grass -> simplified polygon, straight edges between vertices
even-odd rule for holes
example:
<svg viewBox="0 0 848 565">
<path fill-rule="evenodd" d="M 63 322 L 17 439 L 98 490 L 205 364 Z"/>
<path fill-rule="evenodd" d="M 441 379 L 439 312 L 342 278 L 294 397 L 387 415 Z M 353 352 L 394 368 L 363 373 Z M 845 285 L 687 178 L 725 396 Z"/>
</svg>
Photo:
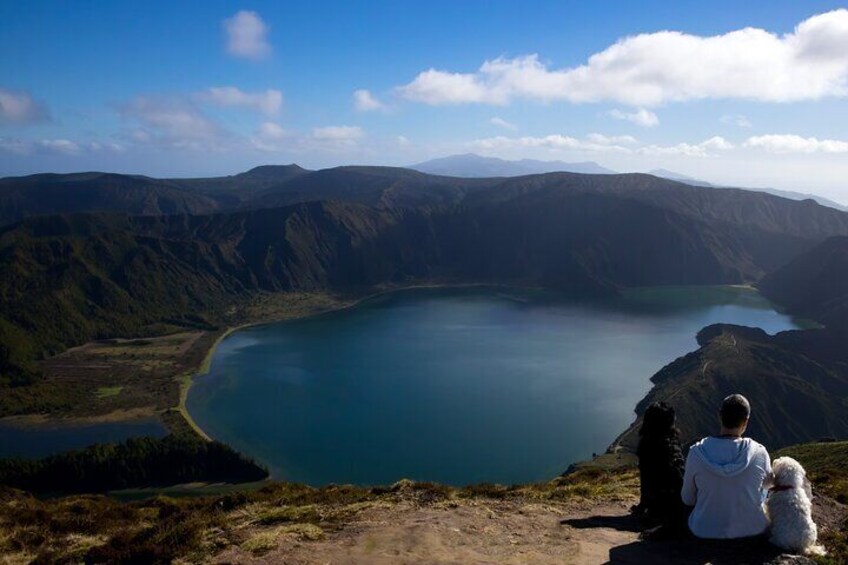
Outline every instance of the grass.
<svg viewBox="0 0 848 565">
<path fill-rule="evenodd" d="M 817 492 L 827 495 L 844 504 L 848 501 L 848 440 L 838 442 L 825 442 L 805 444 L 785 448 L 777 452 L 774 457 L 789 456 L 799 461 L 805 468 Z M 839 531 L 824 532 L 819 538 L 829 552 L 827 556 L 815 559 L 821 564 L 834 565 L 848 563 L 848 520 L 846 520 Z"/>
<path fill-rule="evenodd" d="M 553 504 L 573 499 L 634 500 L 638 492 L 638 482 L 634 470 L 608 471 L 600 469 L 582 469 L 546 483 L 513 486 L 483 485 L 461 488 L 403 480 L 386 487 L 368 488 L 345 485 L 335 485 L 319 488 L 280 482 L 267 483 L 263 488 L 212 495 L 175 498 L 161 496 L 126 502 L 111 497 L 90 495 L 41 500 L 22 492 L 0 487 L 0 553 L 8 562 L 124 562 L 167 563 L 175 560 L 206 561 L 225 548 L 235 546 L 258 556 L 277 548 L 283 536 L 293 537 L 303 543 L 323 539 L 327 532 L 340 529 L 358 514 L 375 506 L 391 508 L 394 504 L 451 507 L 486 499 L 538 500 Z"/>
<path fill-rule="evenodd" d="M 102 387 L 98 388 L 95 394 L 96 398 L 100 399 L 107 398 L 120 394 L 124 387 L 122 386 L 116 386 L 112 387 Z"/>
<path fill-rule="evenodd" d="M 807 470 L 808 476 L 820 492 L 835 499 L 842 504 L 848 504 L 848 440 L 839 442 L 827 442 L 806 444 L 785 448 L 777 452 L 775 456 L 790 456 L 799 461 Z"/>
</svg>

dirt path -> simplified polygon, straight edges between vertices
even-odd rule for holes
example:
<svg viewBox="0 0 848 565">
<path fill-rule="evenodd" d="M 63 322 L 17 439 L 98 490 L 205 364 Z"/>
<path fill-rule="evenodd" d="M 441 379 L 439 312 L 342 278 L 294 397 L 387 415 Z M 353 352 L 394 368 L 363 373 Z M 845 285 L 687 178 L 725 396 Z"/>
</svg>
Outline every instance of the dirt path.
<svg viewBox="0 0 848 565">
<path fill-rule="evenodd" d="M 341 530 L 325 533 L 322 539 L 310 542 L 308 531 L 287 531 L 286 526 L 266 532 L 267 554 L 259 548 L 256 555 L 241 548 L 232 548 L 217 556 L 216 562 L 309 564 L 316 563 L 326 564 L 481 563 L 589 564 L 606 562 L 611 546 L 625 545 L 636 541 L 637 534 L 608 527 L 583 529 L 561 524 L 564 518 L 587 518 L 598 515 L 612 519 L 627 513 L 627 504 L 620 503 L 591 507 L 582 511 L 565 505 L 508 501 L 472 500 L 459 503 L 451 502 L 423 507 L 411 504 L 388 507 L 374 507 L 362 512 Z M 258 546 L 262 547 L 263 538 L 256 536 Z"/>
<path fill-rule="evenodd" d="M 778 552 L 766 544 L 711 543 L 692 540 L 640 542 L 635 523 L 629 517 L 629 502 L 594 503 L 572 501 L 565 503 L 483 500 L 445 501 L 423 506 L 412 502 L 388 505 L 374 505 L 362 511 L 337 531 L 322 531 L 314 527 L 282 526 L 246 530 L 246 543 L 226 549 L 215 557 L 214 563 L 350 565 L 354 564 L 385 565 L 421 563 L 432 564 L 555 564 L 592 565 L 605 563 L 670 565 L 677 564 L 807 563 L 803 558 L 781 559 Z M 844 514 L 845 508 L 830 501 L 816 513 Z"/>
</svg>

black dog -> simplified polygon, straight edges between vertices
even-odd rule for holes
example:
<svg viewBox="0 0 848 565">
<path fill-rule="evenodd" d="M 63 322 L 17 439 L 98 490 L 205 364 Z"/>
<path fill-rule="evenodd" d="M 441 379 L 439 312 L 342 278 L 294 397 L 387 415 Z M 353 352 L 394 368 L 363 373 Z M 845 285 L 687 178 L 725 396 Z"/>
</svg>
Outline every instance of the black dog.
<svg viewBox="0 0 848 565">
<path fill-rule="evenodd" d="M 681 501 L 681 492 L 685 461 L 680 443 L 679 432 L 675 425 L 675 413 L 673 408 L 663 401 L 649 405 L 643 417 L 643 422 L 639 432 L 640 438 L 637 451 L 641 481 L 640 503 L 632 509 L 645 528 L 652 529 L 651 534 L 675 535 L 685 532 L 687 509 Z"/>
</svg>

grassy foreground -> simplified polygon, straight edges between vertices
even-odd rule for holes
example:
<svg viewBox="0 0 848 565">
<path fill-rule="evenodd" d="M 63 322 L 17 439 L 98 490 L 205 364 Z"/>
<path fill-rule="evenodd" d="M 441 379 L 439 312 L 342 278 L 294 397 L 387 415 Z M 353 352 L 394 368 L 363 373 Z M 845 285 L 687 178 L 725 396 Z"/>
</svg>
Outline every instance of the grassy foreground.
<svg viewBox="0 0 848 565">
<path fill-rule="evenodd" d="M 316 551 L 347 551 L 339 543 L 370 523 L 371 531 L 400 530 L 404 536 L 416 529 L 419 517 L 429 515 L 439 523 L 453 524 L 458 517 L 483 516 L 475 524 L 481 534 L 505 521 L 515 528 L 532 519 L 526 512 L 546 511 L 544 537 L 524 542 L 531 550 L 538 543 L 545 543 L 556 552 L 572 547 L 567 536 L 556 539 L 545 536 L 566 535 L 556 525 L 556 515 L 567 517 L 594 508 L 605 507 L 624 517 L 630 504 L 638 501 L 639 477 L 627 458 L 607 455 L 596 464 L 577 465 L 570 473 L 546 483 L 509 486 L 485 484 L 460 488 L 403 480 L 390 486 L 369 488 L 341 485 L 316 488 L 278 481 L 245 489 L 229 487 L 214 495 L 172 497 L 160 496 L 125 502 L 109 496 L 83 495 L 42 501 L 23 491 L 0 487 L 0 560 L 4 563 L 54 562 L 131 563 L 207 562 L 216 557 L 228 561 L 252 558 L 275 560 L 292 550 L 309 555 Z M 820 536 L 829 554 L 816 560 L 826 565 L 848 563 L 848 529 L 844 504 L 848 474 L 848 442 L 828 442 L 794 446 L 773 454 L 794 456 L 807 467 L 820 507 L 830 512 L 831 521 Z M 639 542 L 633 534 L 615 534 L 621 538 L 609 550 L 638 552 L 644 558 L 664 555 L 672 548 L 692 550 L 692 542 L 678 542 L 676 547 L 654 542 Z M 584 530 L 567 530 L 592 544 L 609 542 L 610 530 L 594 531 L 603 524 Z M 451 543 L 462 545 L 478 534 L 445 528 L 442 535 L 453 536 Z M 368 552 L 370 545 L 379 543 L 365 535 L 356 550 Z M 410 508 L 417 509 L 410 526 Z M 448 540 L 436 539 L 436 546 Z"/>
<path fill-rule="evenodd" d="M 272 483 L 258 491 L 233 493 L 220 496 L 181 498 L 158 497 L 136 502 L 121 502 L 106 496 L 87 495 L 42 501 L 22 491 L 0 488 L 0 554 L 7 563 L 51 562 L 124 563 L 168 563 L 175 559 L 202 562 L 229 548 L 259 556 L 276 548 L 279 539 L 294 537 L 307 544 L 340 529 L 361 512 L 378 507 L 390 510 L 395 506 L 412 504 L 449 510 L 486 500 L 502 501 L 511 499 L 553 505 L 587 501 L 633 501 L 638 492 L 638 477 L 633 469 L 612 472 L 585 469 L 546 483 L 506 487 L 486 484 L 460 488 L 404 480 L 387 487 L 365 488 L 346 486 L 315 488 L 289 483 Z"/>
</svg>

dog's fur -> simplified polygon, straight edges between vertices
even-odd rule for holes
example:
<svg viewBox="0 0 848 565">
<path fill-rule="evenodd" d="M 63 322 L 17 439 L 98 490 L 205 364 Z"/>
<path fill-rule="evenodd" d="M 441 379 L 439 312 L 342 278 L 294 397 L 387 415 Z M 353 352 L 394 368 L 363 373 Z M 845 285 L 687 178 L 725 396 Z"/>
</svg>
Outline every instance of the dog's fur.
<svg viewBox="0 0 848 565">
<path fill-rule="evenodd" d="M 634 509 L 645 527 L 663 526 L 670 531 L 686 530 L 686 510 L 680 498 L 685 460 L 681 449 L 678 430 L 674 425 L 675 418 L 674 409 L 665 403 L 653 403 L 644 413 L 637 452 L 639 463 L 641 493 L 640 504 Z"/>
<path fill-rule="evenodd" d="M 824 555 L 824 548 L 817 544 L 817 527 L 811 517 L 812 499 L 812 490 L 804 468 L 795 460 L 789 457 L 782 457 L 773 461 L 774 487 L 793 487 L 786 490 L 771 491 L 766 502 L 766 509 L 770 522 L 770 542 L 784 550 L 805 555 Z"/>
</svg>

